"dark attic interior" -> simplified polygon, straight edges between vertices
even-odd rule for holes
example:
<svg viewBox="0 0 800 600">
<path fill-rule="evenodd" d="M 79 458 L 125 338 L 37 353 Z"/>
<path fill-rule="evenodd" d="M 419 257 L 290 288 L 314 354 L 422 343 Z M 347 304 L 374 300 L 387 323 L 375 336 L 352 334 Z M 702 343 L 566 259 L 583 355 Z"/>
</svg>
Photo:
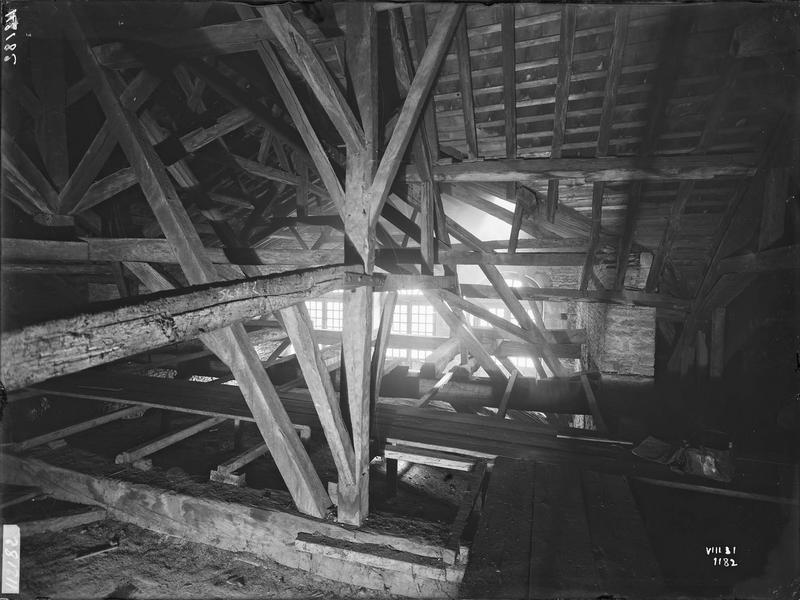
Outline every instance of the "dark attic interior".
<svg viewBox="0 0 800 600">
<path fill-rule="evenodd" d="M 800 305 L 800 8 L 793 2 L 642 4 L 458 3 L 13 2 L 3 2 L 2 127 L 2 378 L 0 481 L 3 532 L 2 597 L 143 598 L 800 598 Z"/>
</svg>

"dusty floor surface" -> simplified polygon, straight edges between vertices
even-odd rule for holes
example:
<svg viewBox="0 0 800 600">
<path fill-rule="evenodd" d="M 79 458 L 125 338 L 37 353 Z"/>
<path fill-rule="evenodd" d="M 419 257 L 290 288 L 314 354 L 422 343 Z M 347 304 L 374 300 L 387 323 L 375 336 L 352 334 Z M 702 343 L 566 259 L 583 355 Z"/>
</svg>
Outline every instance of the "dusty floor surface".
<svg viewBox="0 0 800 600">
<path fill-rule="evenodd" d="M 60 532 L 35 535 L 22 540 L 21 598 L 145 598 L 149 599 L 196 598 L 333 598 L 394 598 L 389 594 L 339 583 L 310 575 L 246 553 L 233 553 L 159 534 L 128 524 L 108 520 Z M 115 537 L 119 539 L 119 547 L 109 552 L 80 560 L 74 557 L 106 544 Z"/>
</svg>

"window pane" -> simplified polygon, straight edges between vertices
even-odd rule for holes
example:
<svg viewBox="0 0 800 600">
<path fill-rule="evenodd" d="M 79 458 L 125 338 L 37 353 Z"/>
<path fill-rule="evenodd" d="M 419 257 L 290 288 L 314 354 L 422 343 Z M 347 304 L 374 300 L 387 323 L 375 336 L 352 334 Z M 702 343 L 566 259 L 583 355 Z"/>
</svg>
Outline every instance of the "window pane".
<svg viewBox="0 0 800 600">
<path fill-rule="evenodd" d="M 432 336 L 434 332 L 434 324 L 433 307 L 429 305 L 411 305 L 411 312 L 410 335 Z"/>
<path fill-rule="evenodd" d="M 408 304 L 397 304 L 394 309 L 391 333 L 401 334 L 404 335 L 408 334 Z"/>
<path fill-rule="evenodd" d="M 328 301 L 326 304 L 326 329 L 331 330 L 342 330 L 343 306 L 341 302 Z"/>
<path fill-rule="evenodd" d="M 322 329 L 324 321 L 323 318 L 323 303 L 320 301 L 307 301 L 306 306 L 312 321 L 313 327 L 316 329 Z"/>
<path fill-rule="evenodd" d="M 407 358 L 407 350 L 399 348 L 393 348 L 389 347 L 386 351 L 386 358 Z"/>
</svg>

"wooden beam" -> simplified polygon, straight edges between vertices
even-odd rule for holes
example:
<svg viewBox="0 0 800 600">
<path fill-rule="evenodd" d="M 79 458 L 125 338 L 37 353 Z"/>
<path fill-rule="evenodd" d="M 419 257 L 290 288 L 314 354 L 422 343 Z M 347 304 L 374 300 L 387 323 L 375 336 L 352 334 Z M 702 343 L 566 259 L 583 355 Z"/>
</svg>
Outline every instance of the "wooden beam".
<svg viewBox="0 0 800 600">
<path fill-rule="evenodd" d="M 566 4 L 561 8 L 560 34 L 557 81 L 556 85 L 553 130 L 550 158 L 560 158 L 565 136 L 567 108 L 572 70 L 572 57 L 574 45 L 576 21 L 576 7 Z M 558 203 L 559 181 L 552 177 L 548 182 L 548 188 L 546 202 L 546 217 L 549 222 L 554 222 Z"/>
<path fill-rule="evenodd" d="M 607 156 L 616 105 L 616 100 L 618 85 L 622 70 L 624 50 L 626 44 L 630 12 L 629 7 L 615 7 L 614 14 L 613 39 L 610 47 L 604 95 L 597 141 L 597 156 Z M 602 199 L 604 191 L 604 182 L 594 182 L 593 187 L 592 210 L 592 227 L 590 235 L 590 245 L 580 282 L 580 289 L 585 290 L 594 271 L 594 257 L 602 228 L 601 223 Z"/>
<path fill-rule="evenodd" d="M 4 128 L 0 134 L 2 138 L 2 168 L 12 183 L 18 188 L 30 205 L 40 212 L 46 214 L 52 212 L 57 205 L 57 193 L 48 180 Z"/>
<path fill-rule="evenodd" d="M 502 397 L 498 406 L 498 410 L 497 417 L 501 419 L 505 419 L 508 406 L 508 403 L 518 376 L 519 376 L 519 371 L 516 369 L 512 370 L 512 371 Z"/>
<path fill-rule="evenodd" d="M 435 30 L 420 62 L 397 121 L 394 131 L 381 160 L 369 191 L 370 221 L 374 226 L 377 221 L 394 180 L 406 149 L 416 128 L 418 120 L 448 48 L 454 31 L 463 12 L 464 5 L 452 4 L 443 7 Z"/>
<path fill-rule="evenodd" d="M 725 361 L 725 341 L 726 319 L 726 307 L 717 307 L 712 312 L 711 332 L 710 341 L 709 374 L 711 379 L 718 379 L 722 377 L 724 371 Z"/>
<path fill-rule="evenodd" d="M 501 23 L 502 51 L 503 93 L 505 128 L 505 145 L 507 158 L 516 158 L 516 69 L 515 34 L 515 5 L 511 3 L 504 3 L 499 7 L 502 12 Z"/>
<path fill-rule="evenodd" d="M 466 12 L 463 12 L 455 31 L 455 39 L 458 67 L 458 78 L 460 89 L 462 112 L 469 158 L 474 159 L 479 156 L 476 130 L 470 54 L 469 41 L 467 33 L 467 25 Z"/>
<path fill-rule="evenodd" d="M 634 290 L 582 290 L 563 288 L 516 287 L 511 290 L 521 300 L 564 302 L 581 302 L 614 304 L 626 306 L 647 306 L 685 312 L 691 304 L 689 300 L 673 297 L 663 294 L 651 294 Z M 490 285 L 461 284 L 462 295 L 466 298 L 482 298 L 493 299 L 501 297 Z"/>
<path fill-rule="evenodd" d="M 748 177 L 754 175 L 758 155 L 744 154 L 653 156 L 646 167 L 639 166 L 640 159 L 636 157 L 533 158 L 498 159 L 433 166 L 433 176 L 436 181 L 459 183 L 519 181 L 517 182 L 539 182 L 556 178 L 574 183 L 615 182 L 638 180 L 646 181 L 681 180 L 686 179 L 699 180 Z M 398 180 L 408 183 L 415 183 L 421 181 L 419 173 L 413 166 L 406 165 L 399 172 Z"/>
<path fill-rule="evenodd" d="M 772 168 L 767 172 L 764 188 L 764 200 L 761 217 L 758 240 L 758 250 L 765 250 L 771 247 L 784 236 L 785 228 L 784 224 L 789 196 L 789 172 L 787 168 Z"/>
<path fill-rule="evenodd" d="M 679 232 L 681 217 L 694 189 L 694 183 L 690 181 L 685 181 L 680 183 L 676 197 L 671 206 L 667 224 L 659 244 L 655 252 L 645 286 L 645 291 L 649 293 L 655 292 L 658 287 L 664 268 L 665 264 L 675 240 Z"/>
<path fill-rule="evenodd" d="M 669 372 L 678 372 L 680 367 L 685 348 L 692 343 L 700 320 L 704 316 L 709 305 L 709 297 L 720 279 L 720 262 L 740 250 L 751 236 L 753 223 L 757 221 L 757 209 L 762 205 L 760 200 L 767 171 L 773 165 L 783 149 L 784 136 L 790 120 L 789 113 L 785 113 L 772 132 L 770 140 L 759 161 L 756 175 L 738 188 L 721 219 L 713 240 L 711 257 L 705 269 L 683 329 L 672 351 L 668 364 Z"/>
<path fill-rule="evenodd" d="M 587 402 L 591 411 L 593 419 L 598 430 L 601 434 L 606 435 L 609 433 L 603 417 L 599 409 L 595 395 L 588 378 L 583 372 L 580 376 L 581 383 L 585 394 Z"/>
<path fill-rule="evenodd" d="M 6 462 L 8 477 L 16 483 L 36 482 L 59 499 L 96 505 L 106 508 L 112 518 L 158 532 L 233 552 L 244 552 L 273 560 L 286 567 L 308 571 L 335 580 L 401 595 L 420 593 L 427 597 L 452 596 L 456 594 L 456 585 L 452 584 L 444 590 L 441 583 L 417 577 L 413 578 L 409 571 L 397 572 L 366 568 L 356 563 L 327 560 L 324 556 L 311 557 L 295 548 L 294 542 L 300 532 L 315 533 L 358 544 L 372 544 L 442 560 L 445 547 L 408 536 L 401 536 L 342 527 L 334 523 L 313 519 L 279 508 L 256 508 L 237 503 L 205 498 L 199 498 L 175 492 L 165 494 L 155 487 L 103 477 L 97 477 L 54 466 L 32 458 L 9 457 Z"/>
<path fill-rule="evenodd" d="M 199 422 L 193 425 L 178 431 L 170 433 L 117 454 L 115 459 L 115 463 L 120 464 L 131 463 L 144 458 L 196 434 L 211 428 L 222 423 L 225 419 L 218 417 L 213 417 Z"/>
<path fill-rule="evenodd" d="M 274 51 L 271 45 L 267 43 L 258 43 L 256 49 L 262 62 L 263 62 L 307 148 L 311 158 L 327 190 L 338 210 L 342 212 L 344 205 L 344 192 L 340 181 L 333 169 L 331 162 L 309 120 L 306 113 Z M 240 17 L 244 18 L 248 12 L 252 14 L 253 9 L 245 6 L 237 6 Z"/>
<path fill-rule="evenodd" d="M 451 335 L 458 337 L 468 350 L 478 361 L 481 366 L 493 380 L 501 381 L 504 385 L 507 379 L 488 352 L 466 324 L 462 316 L 457 315 L 452 308 L 445 303 L 440 292 L 424 292 L 425 296 L 438 314 L 442 317 L 450 329 Z"/>
<path fill-rule="evenodd" d="M 84 196 L 116 146 L 116 139 L 113 135 L 110 124 L 105 122 L 95 136 L 72 174 L 59 193 L 58 202 L 58 211 L 65 214 L 75 214 L 79 202 Z M 160 83 L 160 79 L 143 69 L 127 86 L 120 99 L 123 106 L 129 110 L 136 111 L 151 95 Z"/>
<path fill-rule="evenodd" d="M 536 356 L 547 357 L 546 361 L 555 363 L 555 369 L 551 368 L 555 376 L 564 376 L 565 372 L 550 346 L 543 338 L 540 332 L 529 329 L 524 329 L 496 315 L 485 308 L 468 301 L 446 290 L 441 290 L 442 298 L 451 306 L 459 308 L 485 321 L 494 327 L 501 330 L 526 343 Z"/>
<path fill-rule="evenodd" d="M 12 262 L 36 261 L 41 262 L 84 262 L 93 261 L 175 263 L 179 260 L 170 242 L 159 238 L 132 238 L 126 239 L 86 238 L 82 241 L 31 240 L 18 238 L 3 238 L 0 242 L 5 261 Z M 306 251 L 290 250 L 237 248 L 239 249 L 203 248 L 202 253 L 212 264 L 223 264 L 280 265 L 302 267 L 342 263 L 343 253 L 339 250 L 310 250 Z"/>
<path fill-rule="evenodd" d="M 354 486 L 339 486 L 338 508 L 338 521 L 359 526 L 367 516 L 369 509 L 369 462 L 371 457 L 369 452 L 371 391 L 370 361 L 372 321 L 372 290 L 367 288 L 347 290 L 343 293 L 343 317 L 342 348 L 347 381 L 347 394 L 355 455 L 355 482 Z"/>
<path fill-rule="evenodd" d="M 372 396 L 376 403 L 378 399 L 384 372 L 384 364 L 386 355 L 386 351 L 390 343 L 393 318 L 398 295 L 397 292 L 388 292 L 385 297 L 381 309 L 381 315 L 371 363 Z"/>
<path fill-rule="evenodd" d="M 113 421 L 135 415 L 141 413 L 141 407 L 130 407 L 112 412 L 53 431 L 30 438 L 23 441 L 15 443 L 12 447 L 15 452 L 21 452 L 47 443 L 65 438 L 80 432 L 88 430 Z"/>
<path fill-rule="evenodd" d="M 415 3 L 410 6 L 411 22 L 411 28 L 416 54 L 416 64 L 418 69 L 428 44 L 426 8 L 423 3 Z M 438 158 L 439 154 L 438 137 L 433 98 L 429 97 L 424 106 L 423 120 L 429 148 L 433 157 Z M 403 10 L 396 10 L 389 13 L 398 15 L 404 24 Z"/>
<path fill-rule="evenodd" d="M 604 184 L 600 182 L 593 184 L 592 209 L 592 227 L 589 242 L 589 247 L 587 251 L 581 275 L 579 286 L 579 290 L 587 290 L 590 275 L 594 270 L 595 254 L 600 241 L 603 196 L 604 188 Z"/>
<path fill-rule="evenodd" d="M 430 353 L 423 364 L 420 370 L 420 377 L 429 378 L 439 378 L 443 373 L 444 369 L 459 352 L 461 344 L 460 340 L 456 337 L 450 337 L 443 342 Z"/>
<path fill-rule="evenodd" d="M 604 156 L 608 155 L 609 142 L 611 135 L 619 81 L 622 73 L 623 57 L 628 35 L 628 29 L 630 18 L 630 8 L 624 5 L 612 7 L 614 13 L 613 36 L 610 48 L 608 61 L 604 95 L 597 141 L 597 156 Z"/>
<path fill-rule="evenodd" d="M 511 289 L 498 269 L 487 262 L 480 265 L 481 270 L 495 289 L 505 305 L 520 325 L 522 329 L 531 332 L 532 339 L 541 344 L 547 341 L 546 331 L 541 331 L 533 321 Z M 542 347 L 540 356 L 544 359 L 548 367 L 554 375 L 559 376 L 564 375 L 564 369 L 559 360 L 548 347 Z M 454 233 L 462 242 L 477 249 L 483 249 L 480 240 L 467 231 L 459 227 Z M 520 257 L 520 254 L 509 255 L 509 257 Z M 456 225 L 451 222 L 451 227 Z"/>
<path fill-rule="evenodd" d="M 245 109 L 268 131 L 278 140 L 293 150 L 296 156 L 307 162 L 311 160 L 307 150 L 300 141 L 295 130 L 283 122 L 274 118 L 269 108 L 250 92 L 243 89 L 237 83 L 203 61 L 194 59 L 185 59 L 184 64 L 220 95 L 234 105 Z"/>
<path fill-rule="evenodd" d="M 349 149 L 364 149 L 364 131 L 356 118 L 325 63 L 320 56 L 315 46 L 308 38 L 306 33 L 292 13 L 291 7 L 274 5 L 256 8 L 304 78 Z"/>
<path fill-rule="evenodd" d="M 281 310 L 282 320 L 293 346 L 307 386 L 309 390 L 339 475 L 340 485 L 351 485 L 355 484 L 353 446 L 343 420 L 338 401 L 327 367 L 322 359 L 316 342 L 312 333 L 313 328 L 309 314 L 303 303 Z"/>
<path fill-rule="evenodd" d="M 49 517 L 33 520 L 18 523 L 21 535 L 26 536 L 56 532 L 75 527 L 79 527 L 107 519 L 107 510 L 95 508 L 91 508 L 79 513 L 60 516 Z"/>
<path fill-rule="evenodd" d="M 242 320 L 273 312 L 342 286 L 342 268 L 331 268 L 284 275 L 269 276 L 231 284 L 223 283 L 152 297 L 114 309 L 32 325 L 2 335 L 2 350 L 5 357 L 2 368 L 2 379 L 8 390 L 12 390 L 53 377 L 78 371 L 162 346 L 196 337 L 203 332 L 216 330 Z"/>
<path fill-rule="evenodd" d="M 647 102 L 648 112 L 647 127 L 642 138 L 638 161 L 642 167 L 650 167 L 654 161 L 654 154 L 667 117 L 666 108 L 677 84 L 685 42 L 691 29 L 693 16 L 689 11 L 679 11 L 670 16 L 670 22 L 661 41 L 658 56 L 658 70 L 654 85 L 651 89 Z M 615 289 L 621 289 L 624 285 L 636 222 L 643 195 L 644 185 L 642 181 L 635 181 L 631 184 L 622 237 L 620 240 L 615 280 Z M 680 178 L 687 181 L 698 178 L 688 176 Z"/>
</svg>

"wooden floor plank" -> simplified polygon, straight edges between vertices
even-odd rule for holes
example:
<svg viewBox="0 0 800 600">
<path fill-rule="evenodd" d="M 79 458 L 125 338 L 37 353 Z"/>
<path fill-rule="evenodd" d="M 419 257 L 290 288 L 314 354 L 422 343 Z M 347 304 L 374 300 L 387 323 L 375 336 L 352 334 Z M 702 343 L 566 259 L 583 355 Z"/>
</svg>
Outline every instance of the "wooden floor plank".
<svg viewBox="0 0 800 600">
<path fill-rule="evenodd" d="M 496 598 L 527 598 L 531 542 L 531 524 L 534 489 L 535 462 L 498 458 L 492 472 L 482 515 L 460 592 L 463 597 Z"/>
<path fill-rule="evenodd" d="M 631 493 L 627 479 L 623 476 L 587 471 L 582 471 L 581 477 L 592 546 L 602 583 L 600 588 L 602 593 L 640 597 L 658 597 L 663 595 L 663 582 L 658 564 L 652 550 L 643 521 Z"/>
<path fill-rule="evenodd" d="M 542 598 L 557 596 L 595 597 L 599 590 L 597 571 L 595 567 L 578 468 L 572 465 L 557 465 L 537 461 L 535 495 L 533 513 L 533 547 L 531 561 L 529 598 Z"/>
</svg>

